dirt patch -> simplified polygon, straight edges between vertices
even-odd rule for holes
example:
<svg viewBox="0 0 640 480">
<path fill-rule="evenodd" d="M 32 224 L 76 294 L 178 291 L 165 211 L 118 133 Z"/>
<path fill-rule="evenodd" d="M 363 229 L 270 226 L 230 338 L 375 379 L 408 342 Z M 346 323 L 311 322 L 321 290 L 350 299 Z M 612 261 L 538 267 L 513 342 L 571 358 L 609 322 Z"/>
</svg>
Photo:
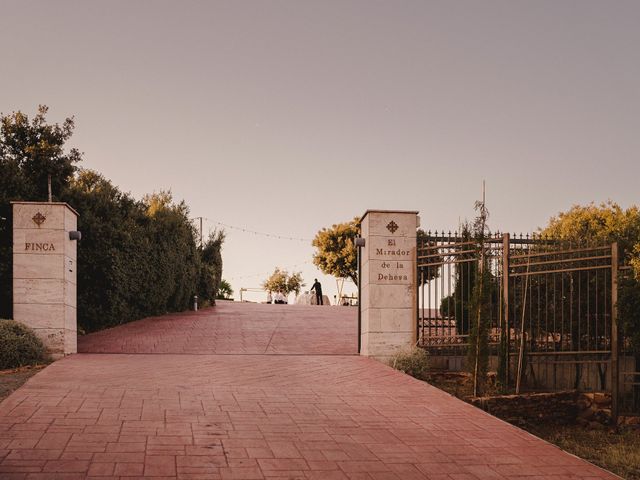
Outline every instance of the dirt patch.
<svg viewBox="0 0 640 480">
<path fill-rule="evenodd" d="M 470 373 L 464 372 L 457 372 L 435 371 L 428 374 L 427 382 L 461 399 L 467 401 L 473 397 L 473 379 Z M 489 396 L 498 395 L 502 393 L 496 385 L 495 379 L 495 375 L 491 375 L 484 387 L 484 394 Z"/>
<path fill-rule="evenodd" d="M 3 400 L 20 387 L 30 378 L 41 370 L 47 366 L 45 365 L 32 366 L 22 367 L 17 369 L 5 370 L 0 371 L 0 401 Z"/>
<path fill-rule="evenodd" d="M 575 424 L 579 412 L 578 403 L 579 394 L 573 390 L 563 392 L 539 393 L 516 395 L 504 395 L 474 398 L 468 400 L 471 404 L 486 411 L 495 416 L 515 425 L 525 427 L 529 424 L 546 423 L 557 425 Z M 605 426 L 598 424 L 598 428 Z"/>
</svg>

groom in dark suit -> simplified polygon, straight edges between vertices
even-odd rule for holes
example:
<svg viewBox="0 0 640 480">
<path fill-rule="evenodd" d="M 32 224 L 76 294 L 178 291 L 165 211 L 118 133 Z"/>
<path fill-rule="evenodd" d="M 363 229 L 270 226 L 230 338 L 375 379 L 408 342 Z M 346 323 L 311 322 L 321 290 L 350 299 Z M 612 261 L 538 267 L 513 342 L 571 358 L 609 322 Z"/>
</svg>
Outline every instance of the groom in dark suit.
<svg viewBox="0 0 640 480">
<path fill-rule="evenodd" d="M 311 286 L 311 291 L 315 291 L 316 299 L 316 304 L 319 305 L 323 305 L 323 301 L 322 288 L 320 282 L 319 283 L 317 279 L 314 279 L 314 283 L 312 287 Z"/>
</svg>

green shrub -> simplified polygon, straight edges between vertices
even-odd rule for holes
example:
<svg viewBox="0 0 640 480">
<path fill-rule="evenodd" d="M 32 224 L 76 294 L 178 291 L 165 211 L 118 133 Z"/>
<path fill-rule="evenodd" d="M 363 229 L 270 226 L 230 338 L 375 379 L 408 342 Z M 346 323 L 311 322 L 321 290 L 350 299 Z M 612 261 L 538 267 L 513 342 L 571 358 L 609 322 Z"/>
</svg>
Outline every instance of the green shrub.
<svg viewBox="0 0 640 480">
<path fill-rule="evenodd" d="M 20 323 L 12 320 L 4 320 L 0 319 L 0 370 L 15 368 L 27 365 L 32 365 L 45 362 L 49 359 L 44 345 L 31 329 Z"/>
<path fill-rule="evenodd" d="M 429 372 L 428 363 L 428 356 L 425 350 L 418 347 L 414 346 L 400 351 L 392 358 L 390 365 L 394 368 L 420 380 L 426 380 Z"/>
</svg>

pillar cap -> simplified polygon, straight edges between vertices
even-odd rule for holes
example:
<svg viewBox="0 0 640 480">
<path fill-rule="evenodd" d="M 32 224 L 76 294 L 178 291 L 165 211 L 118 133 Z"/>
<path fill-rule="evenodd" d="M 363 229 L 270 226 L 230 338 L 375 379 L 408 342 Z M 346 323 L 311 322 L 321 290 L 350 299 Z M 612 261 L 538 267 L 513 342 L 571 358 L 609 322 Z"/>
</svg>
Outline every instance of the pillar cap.
<svg viewBox="0 0 640 480">
<path fill-rule="evenodd" d="M 368 214 L 373 213 L 388 213 L 409 214 L 413 214 L 418 215 L 420 211 L 412 210 L 395 210 L 375 209 L 369 209 L 361 216 L 360 221 L 364 220 L 364 219 Z"/>
<path fill-rule="evenodd" d="M 64 206 L 66 207 L 77 216 L 79 216 L 78 212 L 66 202 L 48 202 L 44 201 L 40 202 L 30 201 L 11 201 L 10 204 L 13 205 L 35 205 L 52 206 L 50 205 L 59 206 Z"/>
</svg>

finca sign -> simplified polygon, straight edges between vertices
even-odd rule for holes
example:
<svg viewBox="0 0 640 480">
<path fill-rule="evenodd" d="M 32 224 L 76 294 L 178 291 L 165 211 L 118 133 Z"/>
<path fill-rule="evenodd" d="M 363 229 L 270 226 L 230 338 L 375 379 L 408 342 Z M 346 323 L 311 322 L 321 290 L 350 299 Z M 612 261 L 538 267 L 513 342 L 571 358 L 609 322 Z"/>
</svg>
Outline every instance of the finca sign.
<svg viewBox="0 0 640 480">
<path fill-rule="evenodd" d="M 43 252 L 55 251 L 55 247 L 53 243 L 34 243 L 28 242 L 26 243 L 25 244 L 25 251 L 45 251 Z"/>
</svg>

